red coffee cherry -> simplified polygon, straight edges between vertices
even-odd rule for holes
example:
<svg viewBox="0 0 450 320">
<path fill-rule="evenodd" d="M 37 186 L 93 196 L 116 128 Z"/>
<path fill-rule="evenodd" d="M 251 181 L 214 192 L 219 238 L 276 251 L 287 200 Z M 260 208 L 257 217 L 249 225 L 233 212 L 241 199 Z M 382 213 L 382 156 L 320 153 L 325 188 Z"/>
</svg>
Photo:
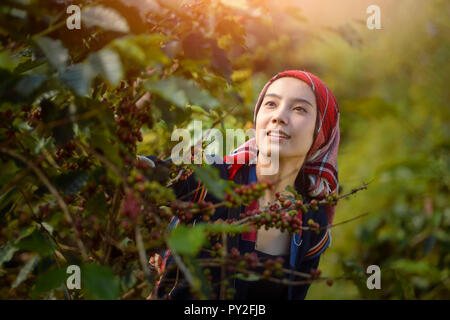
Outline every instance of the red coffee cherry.
<svg viewBox="0 0 450 320">
<path fill-rule="evenodd" d="M 290 200 L 286 200 L 283 204 L 284 208 L 288 208 L 292 205 L 292 201 Z"/>
</svg>

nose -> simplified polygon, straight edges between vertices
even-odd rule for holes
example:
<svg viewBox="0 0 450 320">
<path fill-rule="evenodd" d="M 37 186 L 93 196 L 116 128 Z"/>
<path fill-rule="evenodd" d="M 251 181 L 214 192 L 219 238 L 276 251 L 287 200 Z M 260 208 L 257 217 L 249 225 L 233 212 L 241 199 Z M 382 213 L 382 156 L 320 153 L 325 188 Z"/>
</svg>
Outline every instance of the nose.
<svg viewBox="0 0 450 320">
<path fill-rule="evenodd" d="M 281 104 L 274 114 L 271 120 L 272 123 L 282 123 L 286 125 L 287 125 L 288 121 L 288 117 L 286 109 L 287 109 L 285 105 L 283 104 Z"/>
</svg>

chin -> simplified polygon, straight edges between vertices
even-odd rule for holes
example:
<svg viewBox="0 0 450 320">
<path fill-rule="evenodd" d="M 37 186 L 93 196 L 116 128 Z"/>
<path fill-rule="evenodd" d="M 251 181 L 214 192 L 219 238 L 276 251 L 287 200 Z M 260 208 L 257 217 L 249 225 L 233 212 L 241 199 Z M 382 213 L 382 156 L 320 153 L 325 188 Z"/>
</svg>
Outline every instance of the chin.
<svg viewBox="0 0 450 320">
<path fill-rule="evenodd" d="M 285 147 L 287 146 L 274 146 L 265 150 L 260 150 L 261 153 L 267 157 L 271 157 L 278 154 L 279 157 L 289 156 L 289 152 L 288 148 Z"/>
</svg>

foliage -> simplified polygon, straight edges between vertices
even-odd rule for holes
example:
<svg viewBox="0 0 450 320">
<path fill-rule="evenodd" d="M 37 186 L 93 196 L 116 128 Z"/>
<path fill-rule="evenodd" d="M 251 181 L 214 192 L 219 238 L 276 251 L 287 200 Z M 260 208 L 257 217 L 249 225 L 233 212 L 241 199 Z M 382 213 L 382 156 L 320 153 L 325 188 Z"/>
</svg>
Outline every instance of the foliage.
<svg viewBox="0 0 450 320">
<path fill-rule="evenodd" d="M 210 237 L 247 231 L 242 221 L 180 227 L 168 234 L 164 233 L 174 215 L 187 222 L 199 213 L 206 223 L 215 208 L 208 203 L 190 204 L 186 201 L 176 201 L 174 191 L 167 185 L 176 181 L 177 170 L 173 166 L 152 168 L 136 160 L 136 155 L 155 155 L 164 160 L 168 159 L 172 148 L 171 133 L 175 128 L 192 128 L 192 120 L 203 120 L 203 128 L 217 127 L 224 136 L 227 128 L 250 128 L 254 103 L 267 78 L 282 69 L 308 69 L 322 77 L 340 101 L 342 134 L 339 163 L 341 187 L 346 189 L 362 180 L 376 178 L 366 195 L 341 203 L 335 216 L 342 220 L 368 210 L 372 213 L 355 227 L 349 224 L 333 230 L 333 245 L 321 259 L 321 264 L 331 276 L 351 278 L 323 291 L 321 282 L 313 285 L 310 292 L 313 298 L 410 298 L 431 299 L 448 297 L 449 237 L 449 161 L 448 92 L 448 23 L 440 8 L 449 4 L 436 0 L 421 4 L 415 29 L 401 34 L 393 33 L 370 43 L 351 40 L 358 34 L 334 29 L 318 42 L 314 32 L 307 32 L 300 10 L 288 6 L 280 13 L 289 23 L 272 23 L 273 9 L 268 1 L 167 1 L 85 0 L 75 3 L 81 7 L 81 29 L 66 28 L 67 6 L 75 1 L 7 0 L 0 5 L 0 298 L 25 299 L 140 299 L 148 297 L 160 275 L 149 270 L 148 258 L 168 248 L 172 249 L 179 265 L 197 294 L 203 298 L 211 298 L 208 273 L 194 257 Z M 238 205 L 258 196 L 268 185 L 240 189 L 228 182 L 217 183 L 217 172 L 207 167 L 189 166 L 190 170 L 227 206 Z M 383 291 L 369 291 L 364 286 L 365 268 L 373 263 L 381 266 Z M 255 211 L 243 220 L 256 221 L 258 228 L 275 224 L 280 207 L 263 214 Z M 66 267 L 79 264 L 82 276 L 82 290 L 68 290 Z M 283 217 L 278 226 L 291 231 L 316 227 L 300 226 L 295 216 Z M 233 250 L 233 256 L 244 268 L 257 263 L 252 256 L 241 257 Z M 218 242 L 210 251 L 212 255 L 225 259 L 223 249 Z M 368 39 L 367 31 L 358 29 L 363 39 Z M 305 203 L 289 209 L 304 210 Z"/>
<path fill-rule="evenodd" d="M 161 237 L 172 217 L 165 206 L 174 200 L 173 190 L 166 187 L 171 175 L 165 167 L 157 168 L 140 167 L 136 161 L 137 143 L 143 140 L 142 128 L 158 133 L 187 125 L 199 110 L 212 122 L 222 118 L 221 106 L 240 103 L 239 87 L 231 82 L 233 70 L 240 70 L 239 58 L 245 50 L 245 29 L 232 27 L 244 19 L 264 20 L 264 16 L 246 8 L 236 8 L 223 2 L 197 1 L 182 3 L 171 1 L 80 1 L 75 4 L 81 7 L 81 29 L 66 28 L 66 19 L 74 17 L 65 12 L 70 1 L 13 1 L 0 4 L 0 27 L 1 163 L 0 177 L 1 267 L 1 298 L 56 297 L 115 299 L 130 291 L 137 297 L 147 297 L 158 275 L 150 277 L 145 260 L 166 245 L 184 253 L 177 243 L 182 227 L 168 239 Z M 70 264 L 82 265 L 83 289 L 80 293 L 69 292 L 65 286 L 65 268 Z M 208 231 L 196 227 L 186 239 L 181 233 L 181 244 L 197 251 Z M 159 152 L 167 152 L 174 143 L 168 143 Z M 204 168 L 202 177 L 207 180 L 210 174 Z M 231 59 L 232 50 L 240 53 Z M 215 193 L 224 192 L 221 186 Z"/>
</svg>

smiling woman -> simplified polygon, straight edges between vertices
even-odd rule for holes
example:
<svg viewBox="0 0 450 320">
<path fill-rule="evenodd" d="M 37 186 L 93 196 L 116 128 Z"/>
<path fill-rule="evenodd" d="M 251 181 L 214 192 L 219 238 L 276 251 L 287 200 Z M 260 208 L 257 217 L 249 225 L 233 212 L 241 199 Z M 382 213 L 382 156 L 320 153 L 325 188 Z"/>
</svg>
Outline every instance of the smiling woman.
<svg viewBox="0 0 450 320">
<path fill-rule="evenodd" d="M 302 195 L 320 199 L 338 189 L 337 155 L 340 141 L 340 134 L 339 121 L 340 115 L 338 103 L 330 89 L 315 75 L 309 72 L 297 70 L 289 70 L 279 73 L 270 79 L 261 91 L 254 112 L 254 125 L 256 129 L 256 138 L 251 139 L 233 151 L 234 156 L 248 152 L 250 161 L 255 158 L 262 163 L 267 163 L 264 158 L 271 155 L 270 148 L 275 147 L 279 152 L 278 159 L 269 159 L 280 161 L 280 165 L 285 164 L 291 164 L 278 170 L 277 175 L 292 175 L 296 176 L 295 187 Z M 267 139 L 268 133 L 277 130 L 289 139 L 284 140 L 278 139 L 271 140 Z M 330 206 L 326 211 L 331 224 L 334 216 L 335 208 Z M 278 142 L 282 141 L 287 142 L 278 145 L 273 141 Z M 294 173 L 288 168 L 294 168 L 298 166 Z"/>
<path fill-rule="evenodd" d="M 256 171 L 258 180 L 267 180 L 274 181 L 275 187 L 272 192 L 268 191 L 258 204 L 263 206 L 271 202 L 275 197 L 275 193 L 284 190 L 289 185 L 293 186 L 296 178 L 295 173 L 300 171 L 306 156 L 312 145 L 314 137 L 314 130 L 316 125 L 317 111 L 316 101 L 313 90 L 304 82 L 294 77 L 282 77 L 271 84 L 258 111 L 256 122 L 256 128 L 257 136 L 256 143 L 260 152 L 257 160 Z M 259 230 L 256 246 L 259 250 L 273 255 L 278 254 L 287 254 L 289 250 L 289 235 L 281 233 L 278 229 Z M 271 175 L 264 174 L 262 168 L 268 164 L 272 164 L 274 160 L 278 160 L 278 170 Z M 273 147 L 277 149 L 276 155 L 279 159 L 274 159 Z"/>
<path fill-rule="evenodd" d="M 219 170 L 221 178 L 231 180 L 243 185 L 253 185 L 258 182 L 267 181 L 272 187 L 265 190 L 259 198 L 246 207 L 232 208 L 218 206 L 210 221 L 232 219 L 242 217 L 248 212 L 270 205 L 273 214 L 279 213 L 282 218 L 279 225 L 246 232 L 233 237 L 227 243 L 227 249 L 232 257 L 248 254 L 252 264 L 256 266 L 258 261 L 274 260 L 285 270 L 309 273 L 318 268 L 320 256 L 329 245 L 331 240 L 327 225 L 332 223 L 335 207 L 320 205 L 305 212 L 301 210 L 295 211 L 295 217 L 287 215 L 281 208 L 290 208 L 290 202 L 283 200 L 282 194 L 292 186 L 302 197 L 304 203 L 321 200 L 338 190 L 337 161 L 337 152 L 339 144 L 339 110 L 336 100 L 331 92 L 318 77 L 305 71 L 289 70 L 280 73 L 270 79 L 261 91 L 254 112 L 254 125 L 257 135 L 238 148 L 229 156 L 225 157 L 225 163 L 215 164 Z M 235 300 L 259 299 L 270 299 L 297 300 L 305 298 L 309 284 L 285 285 L 278 282 L 264 280 L 254 281 L 247 281 L 241 277 L 231 277 L 229 285 L 234 292 Z M 165 292 L 161 286 L 157 286 L 155 293 L 159 298 L 180 299 L 193 299 L 188 285 L 181 272 L 175 271 L 165 273 L 160 282 L 161 284 L 171 282 L 167 279 L 177 279 Z M 177 197 L 191 195 L 190 201 L 216 204 L 221 202 L 203 188 L 198 189 L 199 184 L 195 179 L 195 175 L 191 175 L 187 180 L 174 186 Z M 165 250 L 162 258 L 154 257 L 155 264 L 161 272 L 175 262 L 169 250 Z M 215 288 L 213 296 L 218 298 L 221 278 L 220 268 L 212 268 L 209 276 Z M 301 229 L 295 233 L 289 232 L 288 219 L 297 226 L 308 225 L 312 219 L 321 230 Z M 306 279 L 290 273 L 289 281 L 301 281 Z M 177 226 L 179 222 L 175 216 L 168 230 Z M 270 277 L 269 270 L 259 268 L 258 272 Z M 201 252 L 197 258 L 210 258 L 209 253 Z M 277 163 L 276 170 L 267 171 L 263 169 Z M 155 165 L 162 164 L 159 160 L 153 157 L 146 157 L 152 159 Z M 202 217 L 189 221 L 195 224 Z"/>
</svg>

